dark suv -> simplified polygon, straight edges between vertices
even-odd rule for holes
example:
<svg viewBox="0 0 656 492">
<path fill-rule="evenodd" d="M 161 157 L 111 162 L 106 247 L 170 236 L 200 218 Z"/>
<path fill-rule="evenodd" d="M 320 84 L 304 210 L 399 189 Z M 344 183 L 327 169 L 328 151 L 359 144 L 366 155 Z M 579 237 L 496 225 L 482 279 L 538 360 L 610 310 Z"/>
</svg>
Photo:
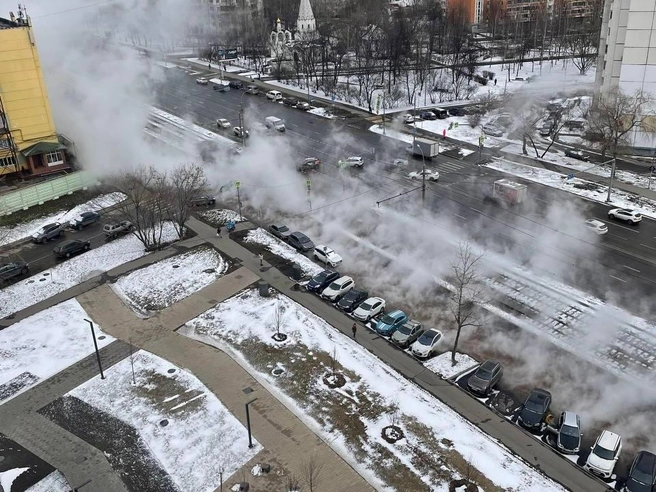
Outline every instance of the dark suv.
<svg viewBox="0 0 656 492">
<path fill-rule="evenodd" d="M 85 251 L 90 249 L 90 241 L 74 240 L 68 240 L 60 243 L 52 250 L 56 258 L 69 258 L 75 254 Z"/>
<path fill-rule="evenodd" d="M 471 392 L 486 396 L 487 396 L 502 377 L 503 369 L 500 363 L 491 360 L 487 360 L 483 362 L 469 379 L 467 384 Z"/>
<path fill-rule="evenodd" d="M 229 83 L 229 87 L 236 89 L 242 89 L 244 86 L 243 82 L 238 80 L 231 80 Z"/>
<path fill-rule="evenodd" d="M 339 272 L 331 270 L 325 270 L 312 277 L 312 278 L 306 285 L 306 289 L 311 292 L 315 292 L 319 293 L 332 282 L 340 277 Z"/>
<path fill-rule="evenodd" d="M 81 229 L 98 221 L 100 217 L 99 213 L 93 212 L 83 212 L 78 216 L 74 218 L 70 222 L 70 226 L 74 229 L 80 230 Z"/>
<path fill-rule="evenodd" d="M 190 202 L 192 206 L 198 207 L 199 206 L 211 206 L 215 204 L 217 200 L 213 197 L 204 195 L 205 196 L 200 196 L 192 198 Z"/>
<path fill-rule="evenodd" d="M 5 283 L 14 278 L 25 275 L 29 272 L 29 267 L 27 263 L 23 262 L 11 262 L 13 263 L 0 264 L 0 283 Z"/>
<path fill-rule="evenodd" d="M 552 397 L 550 392 L 542 389 L 536 388 L 529 395 L 524 404 L 518 419 L 519 424 L 530 430 L 539 431 L 547 415 L 550 405 Z"/>
<path fill-rule="evenodd" d="M 310 251 L 314 248 L 314 243 L 304 234 L 300 232 L 294 232 L 289 236 L 288 243 L 297 250 L 305 252 Z"/>
</svg>

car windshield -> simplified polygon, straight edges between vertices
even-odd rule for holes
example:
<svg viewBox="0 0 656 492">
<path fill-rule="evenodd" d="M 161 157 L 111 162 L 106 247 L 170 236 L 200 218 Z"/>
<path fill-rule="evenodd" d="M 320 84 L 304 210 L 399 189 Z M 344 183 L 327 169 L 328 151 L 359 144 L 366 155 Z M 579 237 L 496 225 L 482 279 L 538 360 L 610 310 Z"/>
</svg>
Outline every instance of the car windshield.
<svg viewBox="0 0 656 492">
<path fill-rule="evenodd" d="M 640 484 L 651 484 L 652 479 L 651 475 L 637 468 L 632 471 L 633 472 L 630 478 L 631 481 L 636 482 Z M 644 489 L 650 491 L 650 488 Z"/>
<path fill-rule="evenodd" d="M 367 302 L 363 302 L 365 303 L 361 304 L 360 309 L 365 310 L 363 311 L 368 311 L 372 309 L 372 304 L 371 304 Z"/>
<path fill-rule="evenodd" d="M 605 448 L 598 444 L 596 444 L 593 450 L 593 454 L 594 454 L 599 457 L 606 460 L 610 460 L 614 459 L 614 452 L 611 450 Z"/>
<path fill-rule="evenodd" d="M 434 333 L 430 332 L 427 332 L 421 336 L 418 340 L 418 343 L 422 345 L 429 346 L 433 343 Z"/>
<path fill-rule="evenodd" d="M 409 325 L 402 325 L 398 330 L 399 333 L 406 335 L 410 335 L 412 332 L 413 327 Z"/>
<path fill-rule="evenodd" d="M 299 237 L 299 242 L 303 243 L 307 243 L 310 242 L 310 239 L 306 237 Z"/>
<path fill-rule="evenodd" d="M 289 231 L 288 227 L 283 225 L 284 226 L 279 226 L 278 229 L 279 232 L 285 232 Z"/>
<path fill-rule="evenodd" d="M 342 285 L 341 283 L 336 282 L 332 282 L 329 287 L 329 289 L 337 290 L 341 289 Z"/>
<path fill-rule="evenodd" d="M 318 274 L 312 279 L 318 282 L 321 282 L 325 281 L 329 274 L 329 272 L 322 272 Z"/>
<path fill-rule="evenodd" d="M 568 436 L 577 437 L 579 436 L 579 432 L 577 428 L 575 427 L 569 426 L 567 425 L 563 425 L 560 430 L 561 434 Z"/>
<path fill-rule="evenodd" d="M 482 367 L 481 367 L 476 371 L 475 375 L 477 378 L 486 381 L 488 381 L 492 379 L 492 371 Z"/>
<path fill-rule="evenodd" d="M 531 400 L 527 400 L 525 404 L 525 408 L 530 411 L 537 413 L 543 411 L 543 406 L 541 403 Z"/>
<path fill-rule="evenodd" d="M 386 315 L 381 318 L 381 323 L 390 325 L 394 324 L 396 320 L 392 317 L 390 315 Z"/>
</svg>

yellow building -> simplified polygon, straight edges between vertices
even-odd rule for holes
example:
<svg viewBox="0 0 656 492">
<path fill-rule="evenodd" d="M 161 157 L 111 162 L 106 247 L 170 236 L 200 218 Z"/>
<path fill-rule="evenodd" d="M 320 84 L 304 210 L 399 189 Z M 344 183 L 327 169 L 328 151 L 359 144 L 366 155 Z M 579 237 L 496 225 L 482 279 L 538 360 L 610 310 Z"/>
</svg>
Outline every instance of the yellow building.
<svg viewBox="0 0 656 492">
<path fill-rule="evenodd" d="M 19 10 L 18 18 L 11 12 L 9 20 L 0 18 L 0 177 L 13 173 L 25 177 L 54 173 L 70 167 L 64 142 L 57 134 L 50 106 L 33 33 L 30 24 L 29 18 L 23 10 Z"/>
</svg>

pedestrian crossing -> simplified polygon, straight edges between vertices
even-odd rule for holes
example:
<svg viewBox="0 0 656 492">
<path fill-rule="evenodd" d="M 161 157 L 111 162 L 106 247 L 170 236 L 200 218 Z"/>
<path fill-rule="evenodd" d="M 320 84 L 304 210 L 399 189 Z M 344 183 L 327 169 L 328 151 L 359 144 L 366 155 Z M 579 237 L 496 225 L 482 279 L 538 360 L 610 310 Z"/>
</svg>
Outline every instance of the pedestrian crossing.
<svg viewBox="0 0 656 492">
<path fill-rule="evenodd" d="M 442 174 L 453 173 L 458 173 L 462 171 L 467 166 L 458 162 L 444 161 L 439 161 L 441 162 L 436 162 L 432 164 L 432 169 L 436 170 Z"/>
</svg>

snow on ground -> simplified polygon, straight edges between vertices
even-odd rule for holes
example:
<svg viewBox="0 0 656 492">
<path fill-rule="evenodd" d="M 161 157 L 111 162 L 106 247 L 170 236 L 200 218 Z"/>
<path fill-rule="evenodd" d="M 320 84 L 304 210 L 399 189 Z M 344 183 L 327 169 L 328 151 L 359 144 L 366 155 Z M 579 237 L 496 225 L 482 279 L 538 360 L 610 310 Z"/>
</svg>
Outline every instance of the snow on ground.
<svg viewBox="0 0 656 492">
<path fill-rule="evenodd" d="M 3 318 L 34 304 L 66 290 L 88 279 L 145 255 L 144 246 L 135 236 L 129 235 L 78 255 L 60 263 L 53 267 L 0 290 L 0 318 Z M 179 239 L 172 223 L 166 223 L 163 232 L 162 243 L 170 242 Z M 51 254 L 52 246 L 43 246 L 45 254 Z"/>
<path fill-rule="evenodd" d="M 278 306 L 282 305 L 284 314 L 283 329 L 288 336 L 286 349 L 298 353 L 301 360 L 315 356 L 316 352 L 333 353 L 347 374 L 355 373 L 360 379 L 359 384 L 367 387 L 365 396 L 369 401 L 398 402 L 400 412 L 405 416 L 416 419 L 429 428 L 435 440 L 451 440 L 454 449 L 483 475 L 500 487 L 517 491 L 563 491 L 563 488 L 542 475 L 448 407 L 407 380 L 355 342 L 303 307 L 280 293 L 276 297 L 262 298 L 251 289 L 229 299 L 180 328 L 182 334 L 233 352 L 259 380 L 291 405 L 298 416 L 320 432 L 326 441 L 366 476 L 371 476 L 370 465 L 364 457 L 358 462 L 346 443 L 340 427 L 335 424 L 323 427 L 293 400 L 279 389 L 280 379 L 267 372 L 258 372 L 248 361 L 248 356 L 237 349 L 245 341 L 245 347 L 254 342 L 274 346 L 272 321 Z M 365 446 L 383 442 L 377 427 L 381 425 L 380 419 L 364 429 L 368 441 Z M 401 461 L 421 476 L 410 461 L 409 448 L 401 446 L 390 446 L 388 450 L 399 455 Z M 354 397 L 352 391 L 341 391 L 347 401 Z M 412 441 L 415 446 L 427 446 L 422 441 Z M 380 418 L 387 420 L 388 415 Z"/>
<path fill-rule="evenodd" d="M 451 352 L 448 351 L 425 362 L 424 366 L 433 372 L 439 375 L 444 379 L 448 379 L 476 366 L 478 362 L 467 354 L 456 353 L 456 365 L 452 365 L 451 356 Z"/>
<path fill-rule="evenodd" d="M 94 351 L 94 347 L 89 324 L 84 320 L 90 317 L 76 300 L 72 299 L 42 311 L 16 323 L 0 331 L 0 401 L 4 401 L 86 357 Z M 114 339 L 103 333 L 100 327 L 94 326 L 99 348 L 108 344 Z"/>
<path fill-rule="evenodd" d="M 158 66 L 165 69 L 174 68 L 176 67 L 176 64 L 171 62 L 155 60 L 153 63 Z"/>
<path fill-rule="evenodd" d="M 314 108 L 307 111 L 309 113 L 323 117 L 329 119 L 335 119 L 336 117 L 331 113 L 324 108 Z"/>
<path fill-rule="evenodd" d="M 229 72 L 230 73 L 239 73 L 244 71 L 244 69 L 240 67 L 228 64 L 222 63 L 211 63 L 211 69 Z M 184 60 L 201 66 L 207 68 L 208 64 L 207 60 L 201 60 L 198 58 L 193 57 L 191 58 L 184 58 Z"/>
<path fill-rule="evenodd" d="M 55 470 L 54 472 L 47 476 L 36 484 L 27 489 L 25 492 L 69 492 L 72 490 L 64 476 L 59 470 Z"/>
<path fill-rule="evenodd" d="M 497 159 L 485 165 L 486 167 L 514 175 L 524 179 L 562 190 L 601 203 L 606 203 L 608 187 L 577 178 L 566 179 L 566 175 L 545 169 Z M 647 217 L 656 218 L 656 202 L 652 200 L 638 197 L 618 189 L 614 188 L 609 206 L 632 209 L 638 211 Z"/>
<path fill-rule="evenodd" d="M 312 276 L 324 270 L 324 268 L 316 264 L 306 257 L 284 242 L 278 239 L 263 229 L 260 228 L 250 231 L 245 238 L 245 242 L 255 243 L 263 245 L 267 250 L 276 255 L 296 263 L 300 265 L 304 275 Z"/>
<path fill-rule="evenodd" d="M 134 354 L 134 368 L 136 376 L 136 385 L 132 384 L 131 359 L 125 359 L 107 370 L 105 380 L 95 377 L 71 391 L 69 395 L 80 399 L 92 406 L 117 418 L 134 427 L 164 469 L 181 490 L 188 492 L 203 492 L 216 490 L 220 484 L 220 470 L 225 481 L 263 448 L 253 439 L 254 448 L 249 449 L 246 429 L 204 385 L 192 373 L 176 367 L 169 362 L 148 352 L 139 351 Z M 165 418 L 169 424 L 164 427 L 159 422 Z M 173 368 L 177 369 L 172 375 L 168 371 Z"/>
<path fill-rule="evenodd" d="M 49 223 L 56 222 L 66 223 L 83 212 L 92 211 L 98 211 L 116 204 L 123 200 L 126 197 L 122 193 L 116 192 L 99 196 L 82 204 L 78 205 L 67 211 L 63 210 L 59 212 L 32 220 L 27 222 L 17 224 L 14 226 L 4 226 L 0 227 L 0 246 L 7 244 L 29 237 L 34 232 L 44 225 Z"/>
<path fill-rule="evenodd" d="M 244 216 L 240 216 L 238 212 L 228 209 L 213 209 L 200 212 L 199 214 L 203 219 L 213 224 L 224 224 L 230 221 L 239 222 L 243 222 L 247 220 Z"/>
<path fill-rule="evenodd" d="M 213 78 L 208 80 L 210 82 L 217 85 L 227 86 L 229 83 L 229 81 L 225 79 Z"/>
<path fill-rule="evenodd" d="M 140 269 L 121 277 L 111 287 L 128 306 L 140 315 L 149 316 L 160 310 L 164 309 L 202 289 L 222 276 L 228 268 L 228 264 L 217 251 L 211 248 L 202 247 L 158 262 Z"/>
</svg>

